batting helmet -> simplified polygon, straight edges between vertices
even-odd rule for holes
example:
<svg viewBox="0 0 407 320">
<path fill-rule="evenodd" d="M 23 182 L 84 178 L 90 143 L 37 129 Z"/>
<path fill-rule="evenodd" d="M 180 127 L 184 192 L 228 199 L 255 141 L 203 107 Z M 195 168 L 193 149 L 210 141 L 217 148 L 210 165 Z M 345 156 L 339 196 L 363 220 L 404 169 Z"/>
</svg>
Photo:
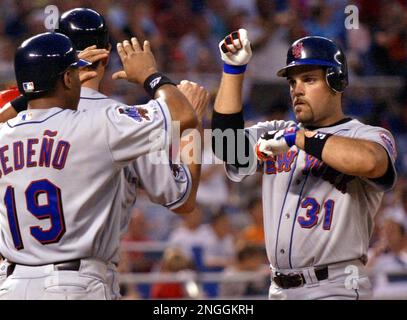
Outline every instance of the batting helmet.
<svg viewBox="0 0 407 320">
<path fill-rule="evenodd" d="M 310 36 L 299 39 L 292 44 L 287 54 L 286 66 L 277 72 L 278 77 L 287 77 L 287 70 L 295 66 L 304 65 L 314 65 L 324 67 L 326 67 L 326 80 L 329 87 L 336 92 L 342 92 L 348 84 L 348 77 L 346 57 L 343 51 L 331 40 L 323 37 L 315 36 Z"/>
<path fill-rule="evenodd" d="M 45 92 L 54 88 L 60 76 L 70 67 L 81 67 L 91 65 L 87 61 L 79 59 L 70 39 L 63 34 L 47 32 L 37 35 L 26 40 L 20 45 L 15 54 L 14 67 L 18 88 L 21 93 L 28 98 L 32 97 L 36 94 Z"/>
<path fill-rule="evenodd" d="M 77 50 L 81 51 L 90 46 L 95 45 L 99 48 L 108 48 L 109 42 L 108 28 L 102 15 L 94 10 L 86 8 L 75 8 L 62 14 L 59 20 L 59 27 L 56 31 L 66 35 L 71 39 Z"/>
</svg>

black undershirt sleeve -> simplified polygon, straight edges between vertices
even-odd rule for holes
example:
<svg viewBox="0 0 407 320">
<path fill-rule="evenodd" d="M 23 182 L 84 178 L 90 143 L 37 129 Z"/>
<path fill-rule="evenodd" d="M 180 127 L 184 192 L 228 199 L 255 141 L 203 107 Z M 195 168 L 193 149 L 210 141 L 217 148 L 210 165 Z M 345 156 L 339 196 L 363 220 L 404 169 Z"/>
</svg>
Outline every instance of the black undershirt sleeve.
<svg viewBox="0 0 407 320">
<path fill-rule="evenodd" d="M 212 124 L 212 149 L 216 157 L 217 157 L 225 162 L 238 168 L 240 167 L 247 168 L 249 165 L 249 160 L 254 156 L 253 152 L 253 148 L 250 143 L 248 136 L 244 131 L 244 123 L 243 112 L 231 114 L 224 114 L 213 111 Z M 242 154 L 244 151 L 244 157 L 239 157 L 238 154 Z M 218 139 L 222 139 L 220 144 Z"/>
<path fill-rule="evenodd" d="M 20 95 L 20 96 L 12 100 L 10 103 L 12 106 L 16 111 L 18 113 L 27 109 L 27 106 L 28 102 L 26 98 L 24 96 Z"/>
</svg>

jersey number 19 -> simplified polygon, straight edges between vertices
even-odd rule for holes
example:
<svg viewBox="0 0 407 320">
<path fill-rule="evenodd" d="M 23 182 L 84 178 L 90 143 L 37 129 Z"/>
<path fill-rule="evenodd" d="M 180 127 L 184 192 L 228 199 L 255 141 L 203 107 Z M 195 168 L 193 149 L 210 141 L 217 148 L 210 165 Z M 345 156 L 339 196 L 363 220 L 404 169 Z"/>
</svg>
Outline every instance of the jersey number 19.
<svg viewBox="0 0 407 320">
<path fill-rule="evenodd" d="M 61 198 L 61 190 L 47 179 L 32 181 L 25 191 L 25 198 L 28 211 L 39 220 L 50 219 L 50 228 L 46 230 L 39 226 L 30 226 L 30 234 L 43 245 L 58 242 L 66 231 Z M 7 215 L 13 242 L 17 250 L 20 250 L 24 248 L 19 225 L 16 208 L 16 201 L 14 188 L 8 185 L 4 199 L 7 211 Z M 40 195 L 45 195 L 47 200 L 45 205 L 40 205 L 39 201 Z"/>
</svg>

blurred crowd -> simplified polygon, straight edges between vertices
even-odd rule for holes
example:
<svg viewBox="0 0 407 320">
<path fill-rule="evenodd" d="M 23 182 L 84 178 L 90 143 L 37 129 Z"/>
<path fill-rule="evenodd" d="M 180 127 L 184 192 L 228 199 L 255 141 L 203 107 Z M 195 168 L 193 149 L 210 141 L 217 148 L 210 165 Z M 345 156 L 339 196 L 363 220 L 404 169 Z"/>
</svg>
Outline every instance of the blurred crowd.
<svg viewBox="0 0 407 320">
<path fill-rule="evenodd" d="M 344 97 L 345 113 L 367 123 L 388 128 L 395 136 L 398 149 L 397 167 L 399 174 L 399 181 L 394 191 L 386 194 L 381 209 L 376 218 L 376 226 L 372 239 L 369 265 L 378 297 L 394 284 L 407 296 L 407 275 L 400 275 L 403 271 L 407 274 L 407 72 L 407 0 L 357 0 L 350 2 L 342 0 L 145 0 L 92 1 L 0 0 L 0 89 L 14 83 L 13 58 L 15 48 L 27 37 L 44 31 L 45 7 L 50 4 L 56 5 L 60 13 L 75 7 L 91 7 L 105 16 L 109 26 L 113 51 L 117 42 L 133 36 L 150 41 L 161 72 L 168 74 L 175 80 L 188 79 L 204 85 L 215 97 L 222 67 L 218 51 L 218 42 L 233 29 L 247 28 L 254 54 L 248 68 L 244 94 L 244 110 L 248 123 L 268 119 L 293 119 L 287 85 L 275 76 L 276 69 L 284 65 L 287 49 L 292 41 L 307 35 L 326 36 L 338 42 L 345 50 L 348 59 L 350 86 Z M 198 207 L 192 215 L 179 217 L 148 201 L 141 191 L 124 243 L 163 241 L 169 246 L 160 254 L 123 250 L 122 272 L 179 272 L 183 270 L 193 270 L 201 272 L 223 272 L 227 275 L 247 271 L 258 271 L 266 276 L 261 284 L 250 282 L 237 284 L 232 281 L 207 285 L 206 296 L 227 295 L 266 295 L 268 282 L 260 197 L 261 176 L 252 176 L 239 185 L 226 180 L 222 165 L 205 163 L 203 167 L 201 183 L 198 193 Z M 143 90 L 123 81 L 114 82 L 108 75 L 120 69 L 119 58 L 113 53 L 101 92 L 129 104 L 144 103 L 148 98 Z M 132 286 L 123 287 L 124 291 L 129 297 L 187 297 L 189 290 L 177 283 L 159 284 L 148 286 L 148 291 Z M 356 6 L 359 14 L 354 29 L 345 29 L 345 7 L 349 4 Z M 393 278 L 378 276 L 382 271 L 394 273 Z M 210 159 L 211 147 L 206 145 L 205 153 Z M 209 126 L 211 109 L 204 125 Z"/>
</svg>

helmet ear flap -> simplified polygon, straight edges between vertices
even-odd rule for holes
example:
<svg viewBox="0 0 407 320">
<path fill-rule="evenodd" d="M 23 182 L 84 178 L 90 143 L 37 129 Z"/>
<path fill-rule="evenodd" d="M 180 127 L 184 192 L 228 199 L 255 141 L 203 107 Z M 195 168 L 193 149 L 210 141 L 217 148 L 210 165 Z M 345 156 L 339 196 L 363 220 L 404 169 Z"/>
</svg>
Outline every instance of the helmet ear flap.
<svg viewBox="0 0 407 320">
<path fill-rule="evenodd" d="M 348 78 L 346 73 L 339 67 L 328 67 L 326 70 L 326 80 L 329 87 L 334 91 L 339 93 L 344 91 L 348 84 Z"/>
</svg>

